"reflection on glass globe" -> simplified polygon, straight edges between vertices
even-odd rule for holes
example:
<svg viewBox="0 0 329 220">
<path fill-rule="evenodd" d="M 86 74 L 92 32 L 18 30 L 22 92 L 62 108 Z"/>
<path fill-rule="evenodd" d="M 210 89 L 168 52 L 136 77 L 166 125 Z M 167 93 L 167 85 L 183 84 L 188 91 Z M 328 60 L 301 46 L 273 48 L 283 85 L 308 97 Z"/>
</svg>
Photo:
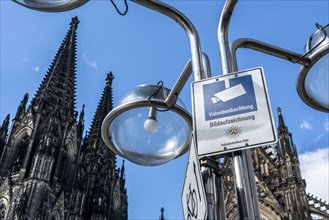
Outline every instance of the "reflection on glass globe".
<svg viewBox="0 0 329 220">
<path fill-rule="evenodd" d="M 15 2 L 31 9 L 42 11 L 54 12 L 58 12 L 65 11 L 80 7 L 80 6 L 84 4 L 89 0 L 12 0 Z"/>
<path fill-rule="evenodd" d="M 314 64 L 308 73 L 305 79 L 305 90 L 308 96 L 322 106 L 328 109 L 329 109 L 329 88 L 328 90 L 329 82 L 329 54 L 327 54 L 324 56 Z"/>
</svg>

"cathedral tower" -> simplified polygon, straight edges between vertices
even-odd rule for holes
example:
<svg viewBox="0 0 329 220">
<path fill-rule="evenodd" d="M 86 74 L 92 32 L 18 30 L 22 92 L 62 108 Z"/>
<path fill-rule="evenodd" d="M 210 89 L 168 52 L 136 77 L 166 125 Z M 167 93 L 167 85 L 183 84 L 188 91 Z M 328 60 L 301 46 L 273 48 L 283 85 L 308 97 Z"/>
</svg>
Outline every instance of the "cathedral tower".
<svg viewBox="0 0 329 220">
<path fill-rule="evenodd" d="M 305 220 L 311 219 L 310 211 L 310 207 L 308 203 L 308 197 L 306 193 L 306 184 L 304 179 L 302 179 L 297 151 L 293 141 L 292 136 L 284 122 L 282 111 L 278 107 L 278 143 L 276 144 L 252 149 L 253 162 L 258 195 L 260 214 L 264 220 L 294 219 Z M 238 219 L 235 194 L 233 184 L 233 178 L 230 167 L 231 163 L 228 157 L 224 164 L 225 183 L 226 193 L 226 213 L 228 219 Z"/>
<path fill-rule="evenodd" d="M 278 131 L 278 136 L 279 142 L 276 148 L 277 150 L 277 164 L 279 171 L 280 177 L 279 175 L 278 185 L 275 189 L 275 196 L 281 199 L 281 204 L 286 212 L 290 219 L 311 219 L 309 207 L 307 199 L 306 188 L 306 183 L 304 179 L 302 179 L 299 160 L 297 150 L 294 144 L 292 136 L 284 122 L 281 108 L 277 108 L 279 122 Z"/>
<path fill-rule="evenodd" d="M 101 127 L 103 119 L 112 108 L 112 89 L 113 73 L 108 73 L 106 80 L 106 85 L 99 103 L 94 117 L 89 132 L 84 139 L 78 161 L 78 167 L 75 185 L 76 190 L 75 195 L 75 210 L 74 214 L 78 215 L 82 219 L 113 219 L 122 220 L 127 219 L 127 196 L 125 186 L 124 164 L 123 163 L 121 169 L 116 169 L 116 159 L 114 153 L 106 146 L 101 137 Z"/>
<path fill-rule="evenodd" d="M 75 16 L 70 23 L 70 27 L 56 55 L 29 106 L 27 108 L 28 94 L 25 94 L 13 119 L 9 130 L 9 115 L 5 118 L 0 129 L 0 219 L 110 219 L 111 215 L 116 216 L 120 219 L 127 219 L 127 200 L 125 186 L 124 165 L 121 170 L 116 169 L 115 155 L 107 149 L 101 139 L 100 130 L 101 123 L 104 117 L 112 107 L 112 90 L 111 86 L 113 78 L 112 74 L 108 74 L 107 83 L 93 121 L 89 134 L 83 139 L 84 119 L 84 106 L 80 114 L 75 111 L 76 85 L 76 32 L 79 21 Z M 118 199 L 113 199 L 116 191 Z"/>
</svg>

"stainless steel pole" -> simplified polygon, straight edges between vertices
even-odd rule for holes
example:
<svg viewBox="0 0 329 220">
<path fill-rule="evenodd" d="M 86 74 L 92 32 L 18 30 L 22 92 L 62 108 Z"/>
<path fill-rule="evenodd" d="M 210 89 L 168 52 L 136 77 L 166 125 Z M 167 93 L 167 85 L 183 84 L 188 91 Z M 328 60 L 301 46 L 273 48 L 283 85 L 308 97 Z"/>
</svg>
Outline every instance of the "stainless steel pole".
<svg viewBox="0 0 329 220">
<path fill-rule="evenodd" d="M 232 168 L 234 179 L 235 190 L 237 197 L 238 214 L 240 219 L 246 220 L 249 219 L 260 219 L 259 208 L 258 203 L 258 199 L 252 164 L 252 160 L 250 150 L 241 150 L 243 151 L 233 152 L 232 155 Z M 220 50 L 220 54 L 222 70 L 222 75 L 228 74 L 236 70 L 233 69 L 231 53 L 229 48 L 228 33 L 230 20 L 233 13 L 234 8 L 238 0 L 227 0 L 223 8 L 220 19 L 218 29 L 218 38 Z"/>
<path fill-rule="evenodd" d="M 225 195 L 224 186 L 225 184 L 223 176 L 223 170 L 224 168 L 220 162 L 221 161 L 217 161 L 219 162 L 219 166 L 220 172 L 218 178 L 216 179 L 217 181 L 216 186 L 217 184 L 217 199 L 219 210 L 219 219 L 222 220 L 226 219 L 226 210 Z"/>
<path fill-rule="evenodd" d="M 208 212 L 207 218 L 208 220 L 212 220 L 219 219 L 218 216 L 218 211 L 219 209 L 217 201 L 216 184 L 216 172 L 218 173 L 218 162 L 209 158 L 204 158 L 200 160 L 201 168 L 201 172 L 205 190 L 207 203 L 207 214 Z"/>
<path fill-rule="evenodd" d="M 222 178 L 220 176 L 220 163 L 214 158 L 211 157 L 201 158 L 200 160 L 202 177 L 203 179 L 206 195 L 207 199 L 208 213 L 207 219 L 209 220 L 226 219 L 226 215 L 224 195 L 224 191 Z M 211 77 L 209 57 L 204 53 L 202 55 L 202 60 L 204 72 L 205 77 L 207 78 Z"/>
<path fill-rule="evenodd" d="M 134 2 L 158 12 L 162 13 L 175 21 L 184 29 L 188 36 L 190 42 L 191 56 L 191 62 L 192 68 L 194 75 L 194 81 L 196 81 L 210 77 L 210 65 L 209 60 L 206 54 L 202 54 L 199 37 L 197 32 L 195 28 L 191 22 L 180 12 L 176 9 L 166 4 L 159 1 L 153 0 L 132 0 Z M 207 195 L 208 207 L 208 218 L 213 220 L 218 219 L 218 215 L 219 209 L 217 201 L 216 183 L 218 182 L 217 177 L 215 174 L 215 170 L 217 165 L 213 167 L 203 167 L 203 180 L 205 184 L 205 190 Z M 189 62 L 184 69 L 182 73 L 174 87 L 173 92 L 171 93 L 166 101 L 167 104 L 171 102 L 173 96 L 177 96 L 181 90 L 188 78 L 188 73 L 190 69 Z M 225 209 L 221 211 L 225 213 Z M 225 214 L 221 214 L 221 216 L 225 216 Z"/>
</svg>

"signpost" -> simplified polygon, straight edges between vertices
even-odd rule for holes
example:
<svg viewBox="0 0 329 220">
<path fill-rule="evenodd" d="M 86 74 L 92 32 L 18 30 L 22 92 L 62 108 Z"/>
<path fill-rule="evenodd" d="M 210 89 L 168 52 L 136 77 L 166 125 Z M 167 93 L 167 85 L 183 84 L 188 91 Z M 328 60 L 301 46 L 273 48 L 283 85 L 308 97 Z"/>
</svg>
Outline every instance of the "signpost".
<svg viewBox="0 0 329 220">
<path fill-rule="evenodd" d="M 192 138 L 187 167 L 182 194 L 182 205 L 183 209 L 184 219 L 191 220 L 205 220 L 207 216 L 207 206 L 205 193 L 203 184 L 201 176 L 200 167 L 196 147 Z"/>
<path fill-rule="evenodd" d="M 270 144 L 277 142 L 277 137 L 269 101 L 262 67 L 236 73 L 194 82 L 192 85 L 194 119 L 196 144 L 197 144 L 199 156 L 214 155 Z"/>
</svg>

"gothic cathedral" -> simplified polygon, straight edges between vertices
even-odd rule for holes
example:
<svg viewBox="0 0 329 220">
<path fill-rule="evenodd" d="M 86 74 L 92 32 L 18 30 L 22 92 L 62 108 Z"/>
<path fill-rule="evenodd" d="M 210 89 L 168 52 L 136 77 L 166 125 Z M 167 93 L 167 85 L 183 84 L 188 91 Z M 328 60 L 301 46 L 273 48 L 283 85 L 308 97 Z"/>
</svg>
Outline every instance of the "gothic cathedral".
<svg viewBox="0 0 329 220">
<path fill-rule="evenodd" d="M 289 131 L 284 121 L 281 108 L 277 108 L 278 118 L 278 144 L 265 146 L 252 149 L 252 156 L 259 203 L 259 207 L 262 220 L 299 220 L 322 219 L 329 219 L 329 204 L 306 192 L 306 182 L 302 177 L 298 155 L 296 147 L 293 141 L 292 135 Z M 226 213 L 227 219 L 238 219 L 238 211 L 236 203 L 236 198 L 233 185 L 233 176 L 231 172 L 231 168 L 232 164 L 230 158 L 226 158 L 224 165 L 223 173 L 224 178 L 222 180 L 224 183 Z"/>
<path fill-rule="evenodd" d="M 128 205 L 125 184 L 125 172 L 124 163 L 120 168 L 116 168 L 116 156 L 105 145 L 101 137 L 101 125 L 105 116 L 112 108 L 112 86 L 113 76 L 110 72 L 106 78 L 105 86 L 88 133 L 83 138 L 84 122 L 84 106 L 80 113 L 75 111 L 76 63 L 76 31 L 79 21 L 75 16 L 70 23 L 70 27 L 48 71 L 40 85 L 35 95 L 27 107 L 28 95 L 24 95 L 9 129 L 9 115 L 5 118 L 0 129 L 0 220 L 44 220 L 48 219 L 57 220 L 128 220 Z M 252 149 L 252 152 L 261 218 L 266 220 L 285 219 L 301 220 L 312 219 L 312 213 L 329 220 L 329 205 L 305 191 L 306 183 L 301 174 L 299 160 L 296 148 L 293 142 L 292 136 L 284 122 L 280 107 L 278 113 L 279 124 L 278 129 L 279 142 L 275 145 L 256 148 Z M 231 170 L 231 158 L 225 158 L 221 172 L 223 185 L 225 193 L 225 206 L 227 219 L 238 219 L 238 214 Z M 164 219 L 162 207 L 160 219 Z"/>
<path fill-rule="evenodd" d="M 39 220 L 52 219 L 56 220 L 67 219 L 91 219 L 100 220 L 107 219 L 128 220 L 127 203 L 127 195 L 125 183 L 124 163 L 121 168 L 116 168 L 116 156 L 107 148 L 102 140 L 100 130 L 103 119 L 112 107 L 112 86 L 113 76 L 111 72 L 107 75 L 105 87 L 88 133 L 83 138 L 84 122 L 84 106 L 79 114 L 75 111 L 76 63 L 76 31 L 79 21 L 75 16 L 70 23 L 70 27 L 49 69 L 28 107 L 27 108 L 28 94 L 24 96 L 13 119 L 9 131 L 9 114 L 5 119 L 0 129 L 0 219 L 12 220 L 17 219 Z"/>
</svg>

